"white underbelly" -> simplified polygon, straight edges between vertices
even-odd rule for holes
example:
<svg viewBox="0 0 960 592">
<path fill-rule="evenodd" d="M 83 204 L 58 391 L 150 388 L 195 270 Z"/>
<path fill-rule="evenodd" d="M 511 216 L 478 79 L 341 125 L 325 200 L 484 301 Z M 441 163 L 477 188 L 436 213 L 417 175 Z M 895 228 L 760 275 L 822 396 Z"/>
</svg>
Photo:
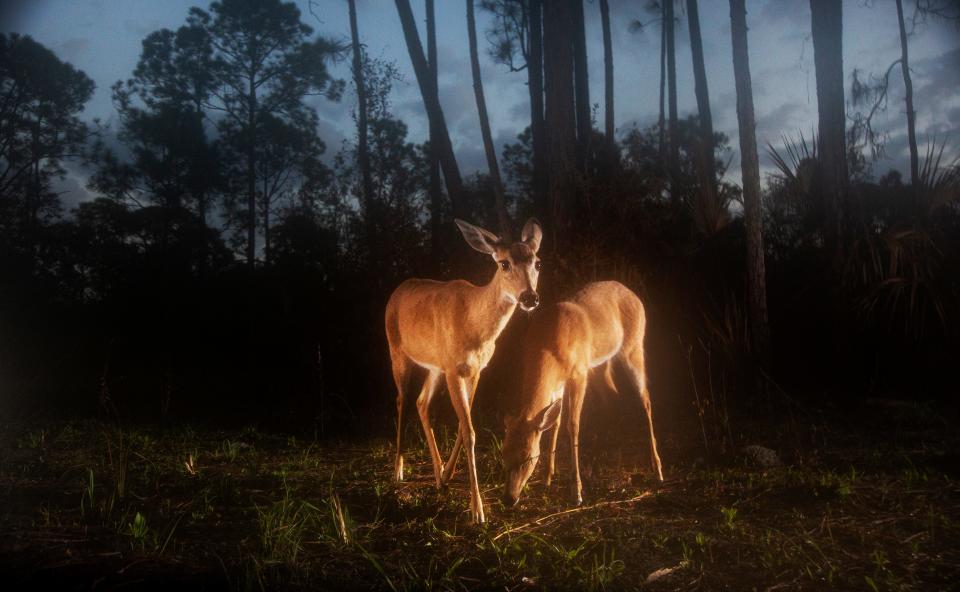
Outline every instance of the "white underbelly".
<svg viewBox="0 0 960 592">
<path fill-rule="evenodd" d="M 622 346 L 622 342 L 618 343 L 617 347 L 611 350 L 607 353 L 600 357 L 594 359 L 589 363 L 590 368 L 595 368 L 606 363 L 607 362 L 620 352 Z"/>
</svg>

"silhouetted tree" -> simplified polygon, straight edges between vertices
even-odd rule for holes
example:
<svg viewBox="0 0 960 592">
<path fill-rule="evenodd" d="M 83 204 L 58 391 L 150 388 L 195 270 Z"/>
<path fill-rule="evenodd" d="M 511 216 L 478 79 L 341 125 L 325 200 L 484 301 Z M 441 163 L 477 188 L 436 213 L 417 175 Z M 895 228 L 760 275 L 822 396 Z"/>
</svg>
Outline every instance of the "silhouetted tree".
<svg viewBox="0 0 960 592">
<path fill-rule="evenodd" d="M 494 18 L 494 24 L 488 32 L 488 38 L 491 44 L 490 53 L 494 60 L 505 65 L 512 71 L 526 70 L 531 113 L 530 131 L 532 156 L 531 187 L 534 210 L 543 216 L 548 211 L 547 184 L 547 147 L 544 123 L 542 5 L 541 0 L 483 0 L 480 4 L 481 8 L 491 13 Z"/>
<path fill-rule="evenodd" d="M 583 0 L 560 0 L 572 2 L 572 36 L 574 60 L 574 81 L 577 137 L 576 150 L 577 167 L 581 172 L 585 171 L 589 152 L 592 129 L 588 66 L 585 33 L 585 22 L 583 6 Z"/>
<path fill-rule="evenodd" d="M 355 88 L 357 96 L 357 160 L 361 176 L 361 209 L 365 220 L 368 248 L 372 250 L 372 244 L 375 239 L 375 232 L 372 224 L 373 206 L 372 202 L 373 192 L 369 155 L 367 144 L 368 137 L 367 106 L 366 87 L 363 76 L 363 61 L 357 21 L 356 0 L 348 0 L 348 5 L 353 59 L 352 65 Z"/>
<path fill-rule="evenodd" d="M 766 278 L 764 256 L 759 168 L 756 140 L 756 132 L 747 37 L 746 12 L 743 0 L 730 0 L 733 57 L 741 154 L 745 221 L 747 240 L 747 304 L 751 341 L 756 356 L 763 364 L 768 356 L 769 330 L 766 291 Z"/>
<path fill-rule="evenodd" d="M 904 82 L 908 138 L 910 153 L 910 160 L 911 182 L 915 190 L 919 180 L 919 163 L 915 124 L 915 112 L 913 100 L 913 87 L 909 68 L 908 45 L 903 13 L 902 0 L 896 0 L 901 50 L 900 64 Z"/>
<path fill-rule="evenodd" d="M 706 199 L 710 200 L 715 199 L 715 190 L 712 183 L 715 178 L 713 151 L 713 127 L 701 36 L 697 0 L 687 0 L 687 10 L 695 86 L 695 91 L 697 103 L 700 127 L 700 139 L 704 156 L 702 160 L 704 180 L 701 184 L 707 193 Z"/>
<path fill-rule="evenodd" d="M 18 250 L 34 245 L 40 224 L 59 213 L 59 198 L 51 187 L 52 179 L 65 177 L 64 160 L 78 154 L 89 134 L 88 126 L 77 117 L 93 93 L 94 84 L 85 73 L 58 59 L 54 53 L 28 36 L 0 34 L 0 155 L 0 233 L 5 241 Z"/>
<path fill-rule="evenodd" d="M 162 222 L 164 231 L 159 242 L 161 251 L 174 240 L 196 240 L 197 259 L 190 263 L 202 269 L 207 267 L 207 245 L 216 235 L 208 227 L 207 217 L 212 207 L 212 199 L 224 186 L 220 167 L 221 157 L 216 145 L 207 138 L 205 105 L 209 102 L 213 81 L 211 73 L 211 48 L 205 31 L 200 27 L 182 26 L 176 32 L 166 29 L 155 31 L 143 40 L 141 53 L 131 79 L 113 84 L 113 99 L 120 125 L 117 136 L 130 154 L 130 159 L 121 159 L 104 144 L 97 144 L 94 154 L 98 167 L 90 182 L 92 188 L 135 209 L 152 208 L 150 214 Z M 184 234 L 175 239 L 174 233 Z"/>
<path fill-rule="evenodd" d="M 466 0 L 467 20 L 469 48 L 473 85 L 478 112 L 483 143 L 495 200 L 495 206 L 502 239 L 508 239 L 512 234 L 510 219 L 506 206 L 503 186 L 495 148 L 492 137 L 483 89 L 477 46 L 476 31 L 473 0 Z"/>
<path fill-rule="evenodd" d="M 273 183 L 257 174 L 275 170 L 273 166 L 258 167 L 258 158 L 263 150 L 270 150 L 264 144 L 289 135 L 275 133 L 279 127 L 271 123 L 269 129 L 266 123 L 271 116 L 287 125 L 315 132 L 315 112 L 303 102 L 308 93 L 321 93 L 331 100 L 338 100 L 343 88 L 343 82 L 332 78 L 326 67 L 327 62 L 342 51 L 341 45 L 322 37 L 310 40 L 313 30 L 301 21 L 301 12 L 294 3 L 277 0 L 223 0 L 210 4 L 209 12 L 196 7 L 191 9 L 187 25 L 206 31 L 213 49 L 212 60 L 215 85 L 211 92 L 215 99 L 209 107 L 223 113 L 219 126 L 224 142 L 232 146 L 232 152 L 243 159 L 240 175 L 246 200 L 242 215 L 245 220 L 247 263 L 252 266 L 256 258 L 257 210 L 268 211 L 272 197 L 261 195 L 262 189 Z"/>
<path fill-rule="evenodd" d="M 674 16 L 674 0 L 662 0 L 664 4 L 664 18 L 667 67 L 669 122 L 668 131 L 669 135 L 668 158 L 668 171 L 671 176 L 671 200 L 675 206 L 679 206 L 680 192 L 672 177 L 678 174 L 679 148 L 679 138 L 677 104 L 675 34 L 676 22 Z"/>
<path fill-rule="evenodd" d="M 396 5 L 404 34 L 405 40 L 431 126 L 436 127 L 440 162 L 447 190 L 455 215 L 460 217 L 463 206 L 461 202 L 462 180 L 453 150 L 443 113 L 439 100 L 437 90 L 431 82 L 430 68 L 423 51 L 416 25 L 408 0 L 395 0 Z"/>
<path fill-rule="evenodd" d="M 570 224 L 569 218 L 575 195 L 574 191 L 576 130 L 573 81 L 571 76 L 574 66 L 573 45 L 570 40 L 574 34 L 574 8 L 569 1 L 546 3 L 543 7 L 545 94 L 545 120 L 549 150 L 548 157 L 548 170 L 551 224 L 547 230 L 554 239 L 548 242 L 561 252 L 558 239 L 566 235 Z"/>
<path fill-rule="evenodd" d="M 605 134 L 608 142 L 612 147 L 615 143 L 614 94 L 614 69 L 612 43 L 612 39 L 610 27 L 609 6 L 608 0 L 599 0 L 603 34 L 605 77 Z"/>
<path fill-rule="evenodd" d="M 816 74 L 818 107 L 818 154 L 822 172 L 823 187 L 828 201 L 827 242 L 835 266 L 839 266 L 842 256 L 842 245 L 845 192 L 848 178 L 847 157 L 845 142 L 846 126 L 844 98 L 842 50 L 842 4 L 833 0 L 810 0 L 812 19 L 812 33 Z"/>
<path fill-rule="evenodd" d="M 432 119 L 429 123 L 429 144 L 428 155 L 430 210 L 431 250 L 434 261 L 441 257 L 441 226 L 442 222 L 441 211 L 441 187 L 438 131 Z M 427 58 L 430 70 L 430 81 L 434 94 L 438 94 L 438 79 L 439 69 L 436 38 L 434 0 L 425 0 L 426 14 Z"/>
</svg>

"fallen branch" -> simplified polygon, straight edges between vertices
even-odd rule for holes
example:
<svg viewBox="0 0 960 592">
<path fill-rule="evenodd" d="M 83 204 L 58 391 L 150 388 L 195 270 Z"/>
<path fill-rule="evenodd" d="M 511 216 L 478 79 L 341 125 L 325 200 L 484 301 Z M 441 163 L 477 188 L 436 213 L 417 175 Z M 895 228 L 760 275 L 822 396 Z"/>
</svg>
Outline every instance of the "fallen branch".
<svg viewBox="0 0 960 592">
<path fill-rule="evenodd" d="M 528 528 L 532 528 L 544 526 L 548 520 L 562 516 L 603 507 L 634 503 L 652 495 L 652 493 L 648 491 L 626 500 L 604 501 L 588 506 L 582 506 L 566 510 L 545 516 L 525 524 L 512 528 L 506 530 L 496 535 L 492 540 L 495 541 L 505 536 Z"/>
</svg>

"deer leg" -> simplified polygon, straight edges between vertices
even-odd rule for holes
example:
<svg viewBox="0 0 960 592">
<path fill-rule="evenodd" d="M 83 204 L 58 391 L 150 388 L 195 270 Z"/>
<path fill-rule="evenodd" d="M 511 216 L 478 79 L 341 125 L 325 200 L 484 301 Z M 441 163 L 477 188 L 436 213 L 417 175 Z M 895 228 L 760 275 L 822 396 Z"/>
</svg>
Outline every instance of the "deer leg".
<svg viewBox="0 0 960 592">
<path fill-rule="evenodd" d="M 579 431 L 581 414 L 587 383 L 586 373 L 584 372 L 571 379 L 568 383 L 567 390 L 568 402 L 567 427 L 570 440 L 572 464 L 574 477 L 572 485 L 572 492 L 574 503 L 579 506 L 582 502 L 582 486 L 579 465 Z"/>
<path fill-rule="evenodd" d="M 561 423 L 563 419 L 563 411 L 561 408 L 561 415 L 560 419 L 552 429 L 550 446 L 548 451 L 547 466 L 547 471 L 545 481 L 546 486 L 548 487 L 552 484 L 552 479 L 555 473 L 555 462 L 557 442 Z"/>
<path fill-rule="evenodd" d="M 456 471 L 456 466 L 462 447 L 462 434 L 458 431 L 457 437 L 448 461 L 444 468 L 440 484 L 445 485 L 450 482 Z M 470 384 L 469 409 L 472 410 L 472 406 L 478 383 L 479 377 L 479 373 L 470 379 Z"/>
<path fill-rule="evenodd" d="M 627 357 L 627 364 L 633 377 L 635 388 L 645 411 L 648 422 L 650 437 L 650 459 L 652 468 L 656 473 L 659 480 L 663 482 L 662 466 L 657 447 L 652 417 L 652 409 L 650 395 L 648 388 L 643 349 L 641 345 L 636 348 Z"/>
<path fill-rule="evenodd" d="M 440 372 L 436 370 L 430 370 L 425 380 L 420 394 L 417 400 L 417 408 L 431 456 L 434 474 L 438 489 L 441 484 L 441 457 L 437 445 L 434 433 L 431 426 L 429 414 L 429 409 L 430 403 L 438 385 Z"/>
<path fill-rule="evenodd" d="M 396 401 L 397 409 L 397 428 L 396 449 L 394 478 L 398 482 L 403 480 L 404 465 L 401 449 L 402 421 L 405 393 L 412 369 L 412 362 L 400 351 L 391 350 L 392 371 L 397 390 L 397 397 Z"/>
<path fill-rule="evenodd" d="M 470 393 L 471 381 L 475 385 L 477 380 L 472 377 L 465 377 L 451 372 L 446 375 L 448 388 L 453 406 L 459 421 L 459 430 L 466 452 L 469 475 L 471 500 L 471 516 L 473 522 L 479 524 L 485 522 L 482 498 L 480 494 L 476 465 L 475 450 L 475 433 L 472 422 L 470 404 L 471 400 Z"/>
</svg>

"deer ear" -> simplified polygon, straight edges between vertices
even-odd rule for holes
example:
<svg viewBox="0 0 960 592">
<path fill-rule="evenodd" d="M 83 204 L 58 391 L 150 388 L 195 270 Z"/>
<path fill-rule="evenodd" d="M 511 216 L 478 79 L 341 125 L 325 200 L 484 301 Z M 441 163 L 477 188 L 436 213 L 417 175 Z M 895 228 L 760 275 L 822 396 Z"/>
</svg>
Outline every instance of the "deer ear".
<svg viewBox="0 0 960 592">
<path fill-rule="evenodd" d="M 524 242 L 536 253 L 539 249 L 542 238 L 542 229 L 539 221 L 535 218 L 530 218 L 526 223 L 521 234 L 521 240 Z"/>
<path fill-rule="evenodd" d="M 541 412 L 535 422 L 538 431 L 545 431 L 556 425 L 559 420 L 562 408 L 562 398 L 558 398 Z"/>
<path fill-rule="evenodd" d="M 480 252 L 492 255 L 496 253 L 496 246 L 500 241 L 499 237 L 491 232 L 477 226 L 471 224 L 459 219 L 454 220 L 467 243 L 474 249 Z"/>
</svg>

